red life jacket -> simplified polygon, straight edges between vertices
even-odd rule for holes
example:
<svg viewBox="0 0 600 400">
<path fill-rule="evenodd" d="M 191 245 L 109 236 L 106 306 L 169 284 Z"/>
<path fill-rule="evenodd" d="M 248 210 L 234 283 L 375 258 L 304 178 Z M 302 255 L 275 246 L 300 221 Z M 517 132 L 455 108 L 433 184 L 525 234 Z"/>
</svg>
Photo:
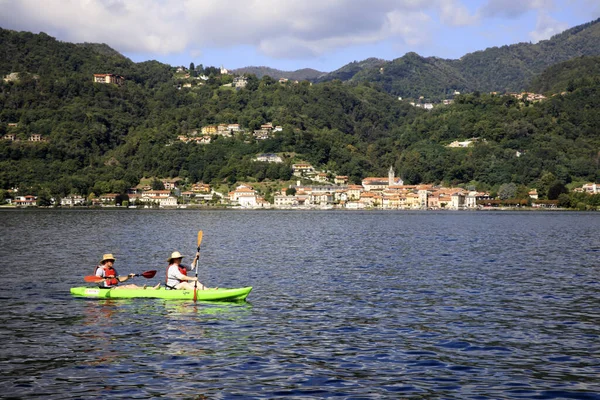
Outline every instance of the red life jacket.
<svg viewBox="0 0 600 400">
<path fill-rule="evenodd" d="M 104 280 L 104 286 L 107 287 L 117 286 L 121 282 L 116 278 L 117 274 L 116 270 L 112 267 L 110 267 L 103 265 L 101 265 L 96 267 L 96 273 L 98 269 L 98 268 L 102 268 L 104 273 L 104 277 L 109 277 Z"/>
</svg>

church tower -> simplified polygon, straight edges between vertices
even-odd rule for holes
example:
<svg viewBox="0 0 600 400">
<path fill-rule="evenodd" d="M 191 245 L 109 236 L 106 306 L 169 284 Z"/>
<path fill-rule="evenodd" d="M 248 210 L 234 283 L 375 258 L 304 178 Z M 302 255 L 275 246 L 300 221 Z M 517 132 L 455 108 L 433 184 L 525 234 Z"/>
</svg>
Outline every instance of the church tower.
<svg viewBox="0 0 600 400">
<path fill-rule="evenodd" d="M 388 172 L 388 186 L 392 186 L 395 185 L 395 173 L 393 169 L 393 166 L 390 166 L 390 168 Z"/>
</svg>

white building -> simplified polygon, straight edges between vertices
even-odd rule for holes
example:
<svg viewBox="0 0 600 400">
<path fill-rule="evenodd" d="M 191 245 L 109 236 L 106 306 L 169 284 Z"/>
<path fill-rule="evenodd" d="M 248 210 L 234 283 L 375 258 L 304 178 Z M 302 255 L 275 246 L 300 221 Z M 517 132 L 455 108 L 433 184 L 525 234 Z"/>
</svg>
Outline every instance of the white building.
<svg viewBox="0 0 600 400">
<path fill-rule="evenodd" d="M 268 153 L 265 153 L 257 155 L 256 160 L 257 161 L 277 163 L 282 163 L 283 161 L 281 157 L 275 154 Z"/>
<path fill-rule="evenodd" d="M 257 196 L 255 191 L 249 186 L 244 185 L 240 185 L 233 191 L 229 193 L 229 199 L 232 203 L 236 203 L 243 207 L 256 207 L 258 203 L 257 202 Z"/>
<path fill-rule="evenodd" d="M 62 198 L 61 201 L 61 206 L 72 206 L 81 205 L 85 204 L 86 200 L 84 197 L 77 195 L 73 195 L 75 196 L 70 196 Z"/>
<path fill-rule="evenodd" d="M 159 200 L 159 206 L 162 207 L 176 207 L 177 205 L 177 197 L 171 196 L 167 196 L 169 197 L 161 197 Z"/>
</svg>

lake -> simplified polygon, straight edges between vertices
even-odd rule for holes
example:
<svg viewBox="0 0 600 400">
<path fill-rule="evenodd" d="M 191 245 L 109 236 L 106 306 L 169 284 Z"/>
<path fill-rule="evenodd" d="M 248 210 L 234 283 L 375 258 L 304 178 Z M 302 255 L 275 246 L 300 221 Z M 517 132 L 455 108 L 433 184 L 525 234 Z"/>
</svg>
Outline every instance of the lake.
<svg viewBox="0 0 600 400">
<path fill-rule="evenodd" d="M 228 399 L 232 398 L 459 399 L 600 399 L 600 213 L 559 212 L 334 211 L 112 210 L 0 210 L 0 249 L 3 287 L 0 338 L 4 344 L 0 357 L 0 397 L 58 399 L 161 398 Z M 129 282 L 152 285 L 164 281 L 166 259 L 175 249 L 185 255 L 184 264 L 194 257 L 198 229 L 203 231 L 199 274 L 201 282 L 210 286 L 229 287 L 254 286 L 247 302 L 214 304 L 150 299 L 106 300 L 73 298 L 68 288 L 85 285 L 83 277 L 91 274 L 104 252 L 116 255 L 115 268 L 123 275 L 157 269 L 154 279 L 134 278 Z"/>
</svg>

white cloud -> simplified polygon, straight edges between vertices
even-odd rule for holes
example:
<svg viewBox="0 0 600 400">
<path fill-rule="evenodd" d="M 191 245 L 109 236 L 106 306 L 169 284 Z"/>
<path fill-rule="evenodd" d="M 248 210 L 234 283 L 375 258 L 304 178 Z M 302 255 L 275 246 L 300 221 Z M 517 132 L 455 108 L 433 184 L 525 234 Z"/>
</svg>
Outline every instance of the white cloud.
<svg viewBox="0 0 600 400">
<path fill-rule="evenodd" d="M 73 42 L 104 42 L 122 52 L 167 54 L 180 52 L 193 47 L 195 55 L 206 47 L 232 47 L 240 45 L 253 46 L 271 57 L 314 56 L 342 47 L 391 39 L 407 43 L 421 43 L 432 21 L 432 15 L 439 14 L 442 24 L 461 25 L 470 22 L 468 13 L 458 0 L 372 0 L 367 4 L 353 0 L 134 0 L 6 0 L 0 0 L 3 11 L 0 17 L 0 25 L 6 28 L 38 32 L 43 31 L 61 40 Z"/>
<path fill-rule="evenodd" d="M 548 39 L 554 35 L 559 33 L 567 29 L 568 25 L 555 20 L 551 17 L 545 12 L 540 12 L 537 19 L 536 26 L 535 30 L 529 33 L 529 35 L 534 43 L 544 40 Z"/>
<path fill-rule="evenodd" d="M 148 2 L 141 0 L 46 0 L 42 2 L 35 0 L 21 0 L 15 1 L 5 0 L 0 5 L 4 11 L 0 19 L 0 24 L 4 27 L 35 32 L 43 31 L 61 40 L 75 42 L 104 42 L 123 51 L 142 51 L 164 53 L 182 51 L 190 40 L 185 35 L 185 30 L 178 29 L 177 22 L 181 20 L 184 10 L 178 6 L 179 2 L 172 0 Z"/>
<path fill-rule="evenodd" d="M 537 27 L 530 35 L 535 41 L 549 37 L 565 27 L 549 16 L 560 0 L 423 0 L 371 0 L 367 3 L 355 0 L 0 0 L 0 25 L 4 28 L 37 32 L 42 31 L 63 41 L 106 43 L 122 53 L 135 54 L 174 55 L 187 54 L 195 58 L 214 49 L 224 49 L 242 46 L 256 49 L 261 55 L 279 59 L 293 59 L 317 57 L 355 46 L 377 45 L 385 42 L 398 49 L 423 49 L 434 42 L 433 37 L 458 37 L 455 31 L 450 30 L 499 18 L 518 18 L 533 11 L 538 13 Z M 599 0 L 578 0 L 578 6 L 586 2 L 594 6 Z"/>
<path fill-rule="evenodd" d="M 479 14 L 484 18 L 508 18 L 510 19 L 517 18 L 526 13 L 532 10 L 550 10 L 555 7 L 554 0 L 489 0 L 479 9 Z"/>
<path fill-rule="evenodd" d="M 470 14 L 468 9 L 461 3 L 457 1 L 453 0 L 443 0 L 439 2 L 440 6 L 440 18 L 442 22 L 448 25 L 453 26 L 462 26 L 471 25 L 477 22 L 477 17 Z"/>
<path fill-rule="evenodd" d="M 572 7 L 576 14 L 584 16 L 591 20 L 595 19 L 600 18 L 600 2 L 597 0 L 568 0 L 569 7 Z"/>
</svg>

